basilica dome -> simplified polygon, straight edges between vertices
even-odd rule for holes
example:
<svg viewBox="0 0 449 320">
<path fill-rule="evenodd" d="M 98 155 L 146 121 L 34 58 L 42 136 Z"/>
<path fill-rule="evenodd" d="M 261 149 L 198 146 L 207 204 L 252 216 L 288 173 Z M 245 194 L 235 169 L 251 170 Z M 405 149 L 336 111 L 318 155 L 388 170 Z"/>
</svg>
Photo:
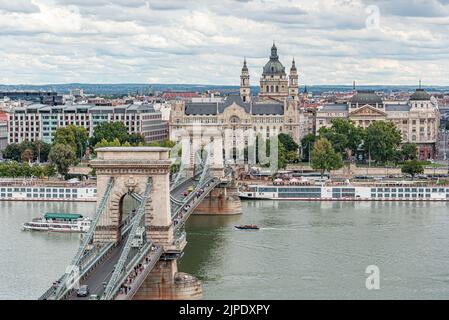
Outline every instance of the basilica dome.
<svg viewBox="0 0 449 320">
<path fill-rule="evenodd" d="M 263 69 L 263 76 L 267 76 L 276 75 L 280 76 L 281 75 L 286 75 L 285 70 L 285 68 L 279 60 L 278 54 L 277 53 L 277 49 L 275 45 L 274 43 L 271 49 L 271 54 L 270 59 L 266 64 Z"/>
</svg>

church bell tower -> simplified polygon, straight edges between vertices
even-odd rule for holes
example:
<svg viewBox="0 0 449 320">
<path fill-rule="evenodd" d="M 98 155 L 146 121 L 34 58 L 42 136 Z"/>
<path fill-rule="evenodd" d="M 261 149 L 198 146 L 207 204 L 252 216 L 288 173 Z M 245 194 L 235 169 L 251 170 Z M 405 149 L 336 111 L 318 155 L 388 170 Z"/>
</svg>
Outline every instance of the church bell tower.
<svg viewBox="0 0 449 320">
<path fill-rule="evenodd" d="M 291 70 L 290 68 L 289 83 L 289 95 L 292 99 L 297 100 L 298 100 L 298 75 L 296 67 L 294 58 L 293 57 L 292 63 Z"/>
<path fill-rule="evenodd" d="M 246 58 L 245 57 L 241 73 L 240 80 L 240 95 L 244 103 L 245 102 L 249 102 L 251 97 L 250 90 L 250 81 L 249 83 L 250 78 L 249 73 L 246 62 Z"/>
</svg>

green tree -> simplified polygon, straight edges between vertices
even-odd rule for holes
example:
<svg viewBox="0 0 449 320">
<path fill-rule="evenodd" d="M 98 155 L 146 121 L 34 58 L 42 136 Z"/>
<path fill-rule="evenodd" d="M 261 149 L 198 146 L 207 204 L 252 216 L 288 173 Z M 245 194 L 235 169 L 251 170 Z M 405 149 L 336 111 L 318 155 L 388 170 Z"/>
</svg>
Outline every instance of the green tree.
<svg viewBox="0 0 449 320">
<path fill-rule="evenodd" d="M 43 176 L 50 177 L 54 176 L 56 175 L 56 171 L 54 165 L 50 163 L 47 163 L 43 168 Z"/>
<path fill-rule="evenodd" d="M 330 128 L 324 127 L 319 128 L 319 136 L 325 138 L 330 141 L 335 151 L 339 153 L 346 158 L 349 151 L 353 156 L 362 142 L 364 134 L 363 128 L 357 127 L 351 120 L 338 118 L 331 121 L 332 125 Z"/>
<path fill-rule="evenodd" d="M 286 151 L 286 158 L 289 164 L 290 163 L 294 163 L 298 161 L 299 159 L 298 152 L 296 151 Z"/>
<path fill-rule="evenodd" d="M 33 142 L 33 153 L 34 159 L 38 161 L 39 162 L 47 162 L 48 160 L 48 155 L 50 151 L 51 147 L 51 144 L 38 140 L 37 140 Z"/>
<path fill-rule="evenodd" d="M 284 145 L 279 141 L 278 142 L 278 168 L 280 169 L 284 169 L 286 168 L 288 163 L 287 154 L 288 154 L 286 149 Z M 294 158 L 297 159 L 297 157 Z"/>
<path fill-rule="evenodd" d="M 314 144 L 317 139 L 317 136 L 313 134 L 308 134 L 301 139 L 302 153 L 302 158 L 305 160 L 309 160 L 310 156 L 309 151 L 311 151 Z"/>
<path fill-rule="evenodd" d="M 50 163 L 56 166 L 56 171 L 63 176 L 67 176 L 70 166 L 75 164 L 77 159 L 75 153 L 74 149 L 69 145 L 61 144 L 55 144 L 51 149 L 49 156 Z"/>
<path fill-rule="evenodd" d="M 95 146 L 99 142 L 100 142 L 104 139 L 107 141 L 113 141 L 117 138 L 121 144 L 129 140 L 129 136 L 126 128 L 123 122 L 103 122 L 96 126 L 95 126 L 94 130 L 93 135 L 90 140 L 90 145 Z"/>
<path fill-rule="evenodd" d="M 299 146 L 293 139 L 290 135 L 284 133 L 280 133 L 278 136 L 279 142 L 283 144 L 287 152 L 293 151 L 297 152 L 299 148 Z"/>
<path fill-rule="evenodd" d="M 121 144 L 118 138 L 116 138 L 112 141 L 108 141 L 105 139 L 103 139 L 95 145 L 94 150 L 98 148 L 105 147 L 116 147 L 121 146 Z M 127 142 L 126 140 L 125 144 Z M 128 143 L 129 145 L 129 142 Z"/>
<path fill-rule="evenodd" d="M 65 127 L 60 127 L 54 132 L 53 137 L 53 144 L 60 144 L 69 145 L 74 150 L 76 150 L 76 144 L 74 130 L 71 128 L 74 126 L 67 126 Z"/>
<path fill-rule="evenodd" d="M 16 161 L 21 161 L 22 150 L 19 144 L 15 144 L 13 143 L 6 146 L 3 156 L 6 159 Z"/>
<path fill-rule="evenodd" d="M 415 176 L 415 175 L 424 173 L 424 169 L 422 164 L 419 161 L 415 160 L 407 160 L 401 168 L 401 172 L 406 174 L 410 174 L 412 176 L 412 180 Z"/>
<path fill-rule="evenodd" d="M 160 145 L 161 147 L 172 148 L 176 145 L 176 142 L 172 141 L 167 138 L 160 142 Z"/>
<path fill-rule="evenodd" d="M 89 134 L 86 128 L 84 127 L 77 127 L 75 126 L 73 130 L 74 130 L 75 139 L 76 147 L 76 153 L 77 157 L 79 156 L 81 160 L 84 156 L 89 142 Z"/>
<path fill-rule="evenodd" d="M 127 142 L 128 142 L 132 145 L 138 145 L 142 143 L 145 143 L 145 138 L 142 134 L 134 133 L 128 136 Z M 122 143 L 124 143 L 123 141 Z"/>
<path fill-rule="evenodd" d="M 44 171 L 42 167 L 40 165 L 36 163 L 31 168 L 31 172 L 34 177 L 41 178 L 44 176 Z"/>
<path fill-rule="evenodd" d="M 401 151 L 402 159 L 405 160 L 413 160 L 417 159 L 417 145 L 413 143 L 407 143 L 403 145 Z"/>
<path fill-rule="evenodd" d="M 68 125 L 70 126 L 62 127 L 58 128 L 54 134 L 53 144 L 63 144 L 71 146 L 75 152 L 76 156 L 81 159 L 85 153 L 88 142 L 89 136 L 87 131 L 84 127 L 80 127 L 73 125 Z"/>
<path fill-rule="evenodd" d="M 338 169 L 342 167 L 343 165 L 341 154 L 337 153 L 333 148 L 330 142 L 325 138 L 321 138 L 316 141 L 313 147 L 311 154 L 311 165 L 313 169 L 320 171 L 322 177 L 325 171 L 329 171 Z"/>
<path fill-rule="evenodd" d="M 395 124 L 391 122 L 379 121 L 375 121 L 370 124 L 366 129 L 364 145 L 366 151 L 372 159 L 378 163 L 384 163 L 391 160 L 394 160 L 395 154 L 401 141 L 401 132 L 397 129 Z"/>
<path fill-rule="evenodd" d="M 278 155 L 277 156 L 277 165 L 278 169 L 285 169 L 288 163 L 287 156 L 287 152 L 285 147 L 278 139 L 277 144 L 278 144 L 277 151 Z M 266 139 L 265 146 L 266 146 L 265 153 L 268 161 L 269 162 L 264 165 L 268 166 L 272 166 L 271 159 L 271 139 Z"/>
</svg>

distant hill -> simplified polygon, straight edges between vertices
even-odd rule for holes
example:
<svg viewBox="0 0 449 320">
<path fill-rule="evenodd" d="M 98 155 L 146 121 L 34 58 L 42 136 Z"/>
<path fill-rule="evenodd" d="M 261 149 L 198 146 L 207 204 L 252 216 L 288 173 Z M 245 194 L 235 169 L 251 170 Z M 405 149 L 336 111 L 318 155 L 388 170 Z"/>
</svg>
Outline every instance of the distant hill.
<svg viewBox="0 0 449 320">
<path fill-rule="evenodd" d="M 139 93 L 140 94 L 146 94 L 158 91 L 191 91 L 204 92 L 208 90 L 217 91 L 228 93 L 239 93 L 239 86 L 212 85 L 190 84 L 94 84 L 72 83 L 66 84 L 29 85 L 0 85 L 0 91 L 20 90 L 55 91 L 61 94 L 68 94 L 71 89 L 79 88 L 84 90 L 84 94 L 105 95 L 123 95 Z M 308 91 L 317 94 L 324 92 L 331 92 L 352 91 L 352 85 L 307 85 Z M 376 85 L 374 86 L 357 86 L 357 89 L 363 89 L 389 92 L 406 91 L 413 91 L 417 86 L 390 86 Z M 449 86 L 424 86 L 423 88 L 430 92 L 449 92 Z M 260 91 L 258 86 L 251 87 L 252 93 L 256 94 Z M 304 86 L 300 86 L 300 91 L 304 91 Z"/>
</svg>

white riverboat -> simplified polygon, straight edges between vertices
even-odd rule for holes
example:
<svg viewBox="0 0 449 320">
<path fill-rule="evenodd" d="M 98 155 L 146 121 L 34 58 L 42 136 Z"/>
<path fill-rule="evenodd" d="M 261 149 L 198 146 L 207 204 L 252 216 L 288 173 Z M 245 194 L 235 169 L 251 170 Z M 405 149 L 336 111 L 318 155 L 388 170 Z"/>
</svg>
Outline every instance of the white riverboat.
<svg viewBox="0 0 449 320">
<path fill-rule="evenodd" d="M 247 185 L 239 188 L 239 196 L 241 199 L 278 200 L 320 201 L 332 200 L 333 201 L 426 201 L 449 201 L 449 187 L 443 186 L 427 185 L 408 183 L 396 183 L 398 184 L 360 186 L 358 185 L 311 185 L 302 186 L 298 185 Z"/>
<path fill-rule="evenodd" d="M 5 201 L 71 201 L 75 202 L 80 201 L 91 202 L 95 202 L 97 198 L 96 187 L 92 186 L 86 187 L 73 186 L 69 187 L 65 186 L 64 187 L 58 186 L 37 186 L 15 185 L 12 186 L 0 185 L 0 201 L 4 200 Z"/>
<path fill-rule="evenodd" d="M 89 230 L 91 223 L 91 219 L 83 216 L 79 214 L 59 213 L 45 213 L 42 217 L 33 219 L 32 221 L 23 224 L 23 230 L 30 231 L 46 231 L 53 232 L 76 233 L 81 233 L 86 232 Z"/>
</svg>

